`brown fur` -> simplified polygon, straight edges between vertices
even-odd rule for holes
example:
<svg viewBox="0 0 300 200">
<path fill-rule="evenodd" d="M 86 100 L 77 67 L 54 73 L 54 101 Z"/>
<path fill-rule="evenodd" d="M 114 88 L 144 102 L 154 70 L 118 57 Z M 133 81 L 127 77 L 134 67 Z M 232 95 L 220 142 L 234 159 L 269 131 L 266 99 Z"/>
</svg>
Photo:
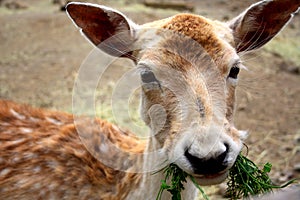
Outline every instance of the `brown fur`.
<svg viewBox="0 0 300 200">
<path fill-rule="evenodd" d="M 17 104 L 8 101 L 0 100 L 0 167 L 1 171 L 0 176 L 0 189 L 1 199 L 31 199 L 33 193 L 36 199 L 52 198 L 61 199 L 72 196 L 81 199 L 99 199 L 99 195 L 104 199 L 124 199 L 128 193 L 127 185 L 129 180 L 131 185 L 136 185 L 140 182 L 141 175 L 137 174 L 126 173 L 114 170 L 104 165 L 92 156 L 85 147 L 79 137 L 74 124 L 72 115 L 60 112 L 55 112 L 31 108 L 30 106 Z M 100 135 L 105 134 L 109 140 L 122 148 L 126 151 L 138 152 L 142 153 L 144 148 L 144 143 L 139 141 L 129 133 L 120 131 L 113 125 L 107 122 L 99 120 L 91 121 L 87 119 L 83 119 L 86 137 L 93 146 L 101 144 Z M 115 152 L 109 152 L 113 159 L 119 159 L 113 156 Z"/>
<path fill-rule="evenodd" d="M 224 51 L 226 47 L 225 48 L 224 42 L 232 43 L 234 41 L 226 41 L 221 39 L 217 34 L 218 31 L 220 31 L 224 34 L 230 35 L 230 30 L 222 24 L 197 15 L 189 14 L 179 14 L 171 18 L 169 22 L 165 23 L 162 28 L 171 30 L 180 33 L 189 37 L 193 39 L 201 45 L 206 51 L 209 55 L 216 63 L 220 64 L 221 60 L 223 61 L 227 51 Z M 227 73 L 228 68 L 226 64 L 220 65 L 222 74 Z"/>
</svg>

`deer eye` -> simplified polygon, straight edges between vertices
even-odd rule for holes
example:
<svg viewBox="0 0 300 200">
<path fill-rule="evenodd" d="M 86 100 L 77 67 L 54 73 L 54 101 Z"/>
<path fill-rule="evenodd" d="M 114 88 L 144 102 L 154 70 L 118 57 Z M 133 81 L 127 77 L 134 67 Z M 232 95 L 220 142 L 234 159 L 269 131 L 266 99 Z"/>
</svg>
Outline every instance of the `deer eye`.
<svg viewBox="0 0 300 200">
<path fill-rule="evenodd" d="M 143 83 L 146 83 L 159 82 L 156 78 L 153 72 L 149 70 L 144 70 L 139 74 L 141 75 L 141 79 Z"/>
<path fill-rule="evenodd" d="M 230 70 L 228 77 L 235 79 L 237 79 L 238 73 L 239 75 L 240 68 L 236 65 L 234 65 Z"/>
</svg>

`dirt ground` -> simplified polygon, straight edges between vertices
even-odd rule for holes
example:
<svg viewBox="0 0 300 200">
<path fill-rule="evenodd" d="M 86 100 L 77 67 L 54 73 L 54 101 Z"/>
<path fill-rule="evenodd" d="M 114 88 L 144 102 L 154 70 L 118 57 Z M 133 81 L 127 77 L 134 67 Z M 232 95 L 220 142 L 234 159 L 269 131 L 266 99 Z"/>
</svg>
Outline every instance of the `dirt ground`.
<svg viewBox="0 0 300 200">
<path fill-rule="evenodd" d="M 64 13 L 60 11 L 59 6 L 54 4 L 49 0 L 34 0 L 18 1 L 23 5 L 19 8 L 4 5 L 0 0 L 0 97 L 23 103 L 27 103 L 35 106 L 71 112 L 72 92 L 75 77 L 82 62 L 93 48 L 81 35 Z M 249 149 L 248 156 L 257 163 L 271 162 L 273 166 L 271 176 L 275 183 L 281 183 L 291 178 L 300 178 L 300 50 L 300 14 L 298 14 L 272 42 L 262 49 L 243 57 L 248 70 L 241 71 L 238 93 L 238 99 L 237 112 L 235 117 L 236 125 L 239 129 L 250 131 L 250 135 L 246 142 Z M 251 0 L 203 0 L 194 2 L 195 8 L 194 12 L 214 19 L 227 20 L 237 15 L 249 5 L 257 1 Z M 134 1 L 100 1 L 90 0 L 90 2 L 97 2 L 114 7 L 124 12 L 133 20 L 138 23 L 142 23 L 156 19 L 170 16 L 178 12 L 174 10 L 151 9 L 132 2 L 139 2 L 138 0 Z"/>
</svg>

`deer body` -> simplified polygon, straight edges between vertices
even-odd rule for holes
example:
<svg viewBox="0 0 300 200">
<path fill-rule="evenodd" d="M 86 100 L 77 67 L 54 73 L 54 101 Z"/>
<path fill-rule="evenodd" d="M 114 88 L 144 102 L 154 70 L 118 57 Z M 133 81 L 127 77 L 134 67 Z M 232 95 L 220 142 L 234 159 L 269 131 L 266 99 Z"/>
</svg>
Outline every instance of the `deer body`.
<svg viewBox="0 0 300 200">
<path fill-rule="evenodd" d="M 170 163 L 174 163 L 188 173 L 194 176 L 200 185 L 209 185 L 223 182 L 241 149 L 245 133 L 236 129 L 233 122 L 236 83 L 239 70 L 242 66 L 238 53 L 258 48 L 274 37 L 291 18 L 300 5 L 300 1 L 294 0 L 285 1 L 275 0 L 273 1 L 263 1 L 253 5 L 238 17 L 227 23 L 213 21 L 197 15 L 181 14 L 165 19 L 137 26 L 121 13 L 108 7 L 85 3 L 69 3 L 66 8 L 68 15 L 90 41 L 108 54 L 132 59 L 136 64 L 141 76 L 141 117 L 151 129 L 151 138 L 146 142 L 139 139 L 129 132 L 124 132 L 114 125 L 102 120 L 82 117 L 75 124 L 73 115 L 37 109 L 3 100 L 0 101 L 0 198 L 6 199 L 155 199 L 164 175 L 161 171 L 154 174 L 149 170 L 154 164 L 163 167 Z M 189 180 L 182 195 L 182 199 L 195 199 L 197 195 L 196 189 Z M 122 168 L 115 169 L 102 163 L 97 157 L 110 159 Z M 101 42 L 119 34 L 122 38 L 110 41 L 110 47 L 101 46 Z M 116 149 L 106 147 L 109 142 L 123 151 L 122 155 Z M 150 153 L 158 149 L 161 157 L 157 158 Z M 126 52 L 127 47 L 136 46 L 135 50 Z M 163 199 L 170 199 L 170 195 L 164 192 Z M 145 169 L 141 174 L 139 169 Z M 273 19 L 278 20 L 274 24 Z"/>
<path fill-rule="evenodd" d="M 160 187 L 160 181 L 164 178 L 162 174 L 158 173 L 154 175 L 150 173 L 143 174 L 137 173 L 127 173 L 112 169 L 104 165 L 96 159 L 91 154 L 86 148 L 81 141 L 75 127 L 72 114 L 63 113 L 31 108 L 30 106 L 18 104 L 8 101 L 0 100 L 1 110 L 0 118 L 1 132 L 1 144 L 0 148 L 1 152 L 0 164 L 1 170 L 0 176 L 1 188 L 1 198 L 6 199 L 97 199 L 141 199 L 155 199 Z M 86 129 L 87 137 L 94 137 L 93 145 L 101 146 L 102 141 L 98 141 L 98 134 L 107 134 L 112 142 L 121 145 L 125 143 L 124 147 L 136 152 L 143 152 L 146 147 L 145 143 L 137 139 L 128 133 L 123 132 L 115 126 L 105 121 L 95 120 L 93 125 L 90 121 L 83 120 L 82 126 Z M 187 196 L 191 196 L 196 195 L 195 191 L 186 190 Z M 106 152 L 113 159 L 119 159 L 113 156 L 114 152 Z M 143 165 L 142 159 L 136 164 Z M 189 188 L 194 190 L 193 186 Z M 98 129 L 100 124 L 101 130 Z"/>
<path fill-rule="evenodd" d="M 141 174 L 128 174 L 105 167 L 90 154 L 82 143 L 76 131 L 73 121 L 72 115 L 64 113 L 54 112 L 30 108 L 29 106 L 21 105 L 6 101 L 0 101 L 1 109 L 0 119 L 1 129 L 1 160 L 0 158 L 1 174 L 0 178 L 1 186 L 1 198 L 6 199 L 62 199 L 66 198 L 85 199 L 100 199 L 98 198 L 117 199 L 124 198 L 128 193 L 128 184 L 137 186 L 141 180 Z M 96 120 L 95 123 L 99 124 L 102 130 L 94 129 L 90 123 L 86 128 L 86 132 L 91 138 L 93 134 L 105 134 L 110 135 L 111 140 L 117 143 L 124 142 L 128 139 L 131 139 L 126 142 L 127 148 L 133 149 L 138 152 L 143 151 L 145 145 L 137 140 L 135 141 L 130 137 L 118 130 L 118 128 L 104 121 Z M 113 152 L 108 152 L 109 155 L 113 157 Z M 124 136 L 120 142 L 120 134 Z M 118 194 L 122 195 L 113 197 Z M 93 140 L 97 143 L 101 142 Z"/>
</svg>

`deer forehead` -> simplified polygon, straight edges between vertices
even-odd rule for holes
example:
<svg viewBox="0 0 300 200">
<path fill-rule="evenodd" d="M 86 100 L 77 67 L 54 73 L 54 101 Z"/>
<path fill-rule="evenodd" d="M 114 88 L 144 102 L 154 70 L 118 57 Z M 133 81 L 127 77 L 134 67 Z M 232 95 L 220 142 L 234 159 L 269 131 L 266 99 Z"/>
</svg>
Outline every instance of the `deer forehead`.
<svg viewBox="0 0 300 200">
<path fill-rule="evenodd" d="M 169 30 L 186 36 L 192 39 L 202 46 L 202 47 L 214 62 L 217 66 L 221 75 L 227 75 L 229 67 L 231 63 L 238 59 L 236 51 L 234 47 L 234 38 L 231 30 L 226 23 L 211 20 L 201 16 L 190 14 L 179 14 L 172 17 L 165 19 L 148 23 L 143 25 L 142 28 L 159 28 Z M 168 61 L 172 60 L 177 63 L 176 68 L 177 70 L 186 71 L 191 67 L 191 64 L 186 62 L 184 59 L 180 58 L 180 55 L 171 55 L 165 52 L 160 56 L 165 57 L 160 61 Z M 175 41 L 179 38 L 169 38 L 161 44 L 174 43 L 178 44 L 176 47 L 181 49 L 186 56 L 190 58 L 194 56 L 197 52 L 193 51 L 193 49 L 182 42 L 180 48 L 180 41 Z M 147 52 L 147 57 L 152 59 L 157 57 L 154 52 Z"/>
</svg>

